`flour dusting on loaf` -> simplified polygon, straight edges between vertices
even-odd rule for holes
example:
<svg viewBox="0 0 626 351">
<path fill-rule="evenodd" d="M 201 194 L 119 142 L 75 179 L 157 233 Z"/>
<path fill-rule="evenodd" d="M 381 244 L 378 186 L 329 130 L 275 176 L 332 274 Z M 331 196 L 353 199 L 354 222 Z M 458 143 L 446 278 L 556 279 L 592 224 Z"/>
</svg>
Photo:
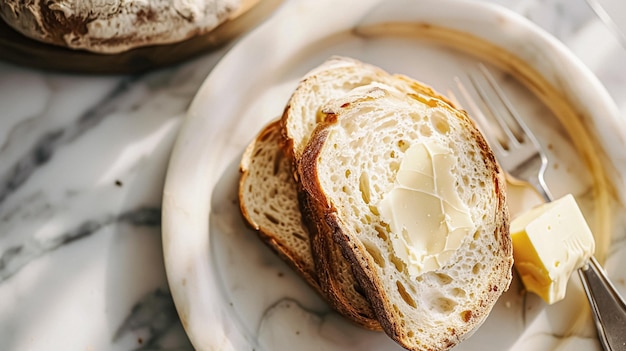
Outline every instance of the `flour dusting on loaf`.
<svg viewBox="0 0 626 351">
<path fill-rule="evenodd" d="M 29 37 L 43 42 L 101 53 L 117 53 L 141 46 L 171 43 L 181 41 L 195 35 L 208 32 L 227 19 L 229 14 L 236 10 L 240 5 L 240 0 L 51 0 L 2 0 L 0 4 L 0 15 L 4 21 L 16 30 Z"/>
</svg>

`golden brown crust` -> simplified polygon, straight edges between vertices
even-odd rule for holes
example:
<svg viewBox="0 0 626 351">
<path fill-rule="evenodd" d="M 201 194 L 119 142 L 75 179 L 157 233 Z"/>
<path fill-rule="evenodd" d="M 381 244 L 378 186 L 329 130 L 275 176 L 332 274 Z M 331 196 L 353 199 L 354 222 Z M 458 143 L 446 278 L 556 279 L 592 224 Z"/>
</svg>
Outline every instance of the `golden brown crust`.
<svg viewBox="0 0 626 351">
<path fill-rule="evenodd" d="M 300 195 L 303 216 L 311 234 L 311 239 L 312 249 L 319 281 L 324 294 L 329 297 L 328 301 L 334 309 L 338 311 L 352 321 L 361 326 L 371 330 L 378 331 L 383 330 L 374 313 L 373 309 L 362 306 L 355 308 L 354 301 L 348 300 L 346 294 L 342 290 L 341 283 L 337 281 L 337 277 L 342 273 L 337 271 L 346 265 L 340 261 L 347 262 L 349 266 L 351 261 L 346 261 L 342 248 L 332 241 L 332 238 L 325 234 L 328 232 L 327 221 L 320 219 L 324 212 L 314 205 L 314 202 L 304 190 Z M 366 299 L 364 290 L 360 287 L 358 287 L 363 298 Z M 350 267 L 351 273 L 355 275 L 353 267 Z M 369 299 L 364 301 L 369 303 Z M 317 220 L 310 220 L 313 218 Z"/>
<path fill-rule="evenodd" d="M 311 139 L 301 158 L 297 163 L 297 171 L 300 175 L 300 200 L 303 216 L 311 234 L 311 246 L 320 284 L 325 293 L 331 297 L 330 301 L 333 306 L 366 328 L 373 330 L 382 330 L 373 310 L 354 309 L 353 302 L 348 300 L 346 295 L 341 290 L 340 284 L 337 280 L 338 271 L 342 266 L 341 261 L 346 259 L 344 250 L 333 240 L 332 229 L 328 226 L 329 222 L 324 218 L 334 210 L 329 208 L 327 200 L 316 177 L 312 175 L 316 173 L 314 160 L 318 155 L 328 134 L 325 127 L 334 123 L 336 119 L 331 119 L 319 125 L 313 134 L 315 138 Z M 348 261 L 354 275 L 354 264 Z"/>
<path fill-rule="evenodd" d="M 388 309 L 383 304 L 384 299 L 380 295 L 381 287 L 375 284 L 376 280 L 362 267 L 368 267 L 374 264 L 369 257 L 363 255 L 357 256 L 356 251 L 363 252 L 364 248 L 356 249 L 353 245 L 361 246 L 360 243 L 353 242 L 350 236 L 345 234 L 342 228 L 341 221 L 336 213 L 336 209 L 329 205 L 329 201 L 320 184 L 317 175 L 317 159 L 329 132 L 327 128 L 337 120 L 333 118 L 331 121 L 318 125 L 303 154 L 298 166 L 303 193 L 300 197 L 307 200 L 304 210 L 307 218 L 314 218 L 315 228 L 311 238 L 317 272 L 325 277 L 320 279 L 320 283 L 326 286 L 326 290 L 332 290 L 334 278 L 328 253 L 331 246 L 340 245 L 342 253 L 352 267 L 357 281 L 363 290 L 372 307 L 375 316 L 381 328 L 386 331 L 398 329 L 392 324 L 393 318 L 387 314 Z"/>
</svg>

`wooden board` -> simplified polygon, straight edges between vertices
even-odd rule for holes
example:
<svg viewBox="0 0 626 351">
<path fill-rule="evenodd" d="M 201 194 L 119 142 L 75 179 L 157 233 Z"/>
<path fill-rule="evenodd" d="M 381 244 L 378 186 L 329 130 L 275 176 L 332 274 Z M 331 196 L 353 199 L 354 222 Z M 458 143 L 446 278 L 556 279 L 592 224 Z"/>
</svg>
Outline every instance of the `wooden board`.
<svg viewBox="0 0 626 351">
<path fill-rule="evenodd" d="M 4 21 L 0 20 L 0 59 L 19 65 L 40 69 L 76 73 L 121 74 L 138 73 L 175 64 L 205 52 L 218 48 L 226 43 L 251 29 L 260 23 L 276 9 L 283 0 L 242 0 L 242 7 L 230 16 L 230 18 L 212 31 L 178 43 L 141 47 L 117 54 L 98 54 L 82 50 L 74 50 L 40 42 L 29 38 L 12 29 Z"/>
</svg>

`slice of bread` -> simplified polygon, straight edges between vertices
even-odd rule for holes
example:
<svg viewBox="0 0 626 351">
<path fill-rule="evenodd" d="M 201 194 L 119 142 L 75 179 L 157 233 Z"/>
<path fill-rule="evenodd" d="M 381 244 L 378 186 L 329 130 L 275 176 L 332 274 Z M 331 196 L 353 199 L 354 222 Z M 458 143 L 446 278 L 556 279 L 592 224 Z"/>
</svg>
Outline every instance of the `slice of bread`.
<svg viewBox="0 0 626 351">
<path fill-rule="evenodd" d="M 380 85 L 393 90 L 424 94 L 437 97 L 447 102 L 445 98 L 436 94 L 431 88 L 403 75 L 392 75 L 377 67 L 348 57 L 334 56 L 307 73 L 301 80 L 288 101 L 281 119 L 286 152 L 291 154 L 296 165 L 316 126 L 327 117 L 321 110 L 327 101 L 350 94 L 354 94 L 354 90 L 373 85 Z M 324 221 L 320 221 L 313 215 L 314 220 L 306 222 L 311 234 L 312 250 L 320 286 L 333 306 L 351 319 L 369 328 L 380 329 L 378 321 L 367 326 L 368 321 L 375 321 L 374 313 L 366 307 L 365 299 L 361 295 L 362 290 L 352 275 L 352 269 L 340 252 L 339 246 L 327 235 L 317 235 L 317 233 L 329 231 Z M 305 192 L 300 197 L 301 204 L 307 202 L 307 196 Z"/>
<path fill-rule="evenodd" d="M 241 174 L 239 190 L 239 200 L 241 212 L 249 225 L 258 232 L 260 238 L 299 273 L 313 288 L 325 298 L 335 310 L 355 323 L 368 329 L 381 330 L 380 323 L 375 319 L 373 310 L 361 291 L 348 263 L 342 255 L 341 249 L 337 246 L 330 250 L 324 250 L 325 262 L 330 262 L 330 267 L 324 271 L 332 274 L 334 284 L 325 284 L 333 289 L 321 289 L 319 281 L 328 277 L 319 278 L 312 255 L 309 233 L 304 224 L 299 205 L 297 185 L 293 176 L 292 160 L 283 150 L 283 141 L 279 120 L 268 124 L 258 136 L 249 145 L 243 155 L 240 167 Z"/>
<path fill-rule="evenodd" d="M 240 208 L 245 220 L 252 228 L 258 232 L 259 237 L 283 259 L 291 265 L 316 291 L 321 292 L 313 259 L 311 254 L 309 233 L 303 224 L 298 201 L 298 191 L 292 175 L 292 162 L 285 154 L 280 146 L 282 139 L 279 121 L 275 121 L 268 124 L 248 146 L 244 152 L 240 165 L 239 202 Z"/>
<path fill-rule="evenodd" d="M 506 206 L 504 176 L 486 142 L 475 126 L 463 112 L 456 110 L 425 87 L 402 93 L 397 89 L 374 84 L 330 101 L 322 109 L 324 122 L 317 126 L 301 155 L 297 168 L 306 201 L 305 215 L 324 223 L 317 226 L 317 236 L 331 238 L 342 247 L 344 253 L 355 268 L 356 276 L 386 333 L 404 347 L 411 350 L 446 350 L 468 337 L 485 319 L 498 298 L 508 287 L 511 279 L 512 251 L 508 228 L 508 211 Z M 415 274 L 396 249 L 400 235 L 391 231 L 389 223 L 381 215 L 380 202 L 393 187 L 398 170 L 407 150 L 413 145 L 426 142 L 433 143 L 451 152 L 447 154 L 452 160 L 453 189 L 467 209 L 473 226 L 461 242 L 460 246 L 439 268 Z M 416 213 L 432 209 L 415 207 Z"/>
</svg>

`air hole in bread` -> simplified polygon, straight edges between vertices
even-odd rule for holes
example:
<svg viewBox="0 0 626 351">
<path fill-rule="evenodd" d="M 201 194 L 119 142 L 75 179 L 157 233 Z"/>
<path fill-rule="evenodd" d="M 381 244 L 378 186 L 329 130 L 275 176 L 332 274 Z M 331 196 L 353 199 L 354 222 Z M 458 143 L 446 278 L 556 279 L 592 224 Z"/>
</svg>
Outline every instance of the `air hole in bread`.
<svg viewBox="0 0 626 351">
<path fill-rule="evenodd" d="M 408 331 L 407 333 L 407 337 L 411 338 L 414 337 L 414 332 L 412 331 Z"/>
<path fill-rule="evenodd" d="M 377 232 L 378 239 L 379 238 L 384 241 L 387 241 L 388 239 L 387 231 L 379 226 L 375 226 L 375 229 Z"/>
<path fill-rule="evenodd" d="M 392 255 L 389 256 L 390 261 L 393 263 L 396 269 L 399 273 L 402 273 L 404 270 L 404 263 L 396 256 L 392 254 Z"/>
<path fill-rule="evenodd" d="M 376 126 L 376 130 L 384 130 L 389 129 L 393 130 L 396 125 L 397 125 L 397 121 L 395 119 L 391 118 L 383 122 L 383 123 Z"/>
<path fill-rule="evenodd" d="M 449 133 L 450 129 L 450 126 L 448 121 L 446 115 L 439 111 L 435 111 L 431 116 L 431 123 L 436 131 L 440 133 L 441 134 L 445 134 Z"/>
<path fill-rule="evenodd" d="M 350 169 L 346 169 L 345 172 L 345 178 L 350 178 L 348 177 L 352 174 L 351 173 Z"/>
<path fill-rule="evenodd" d="M 455 297 L 459 297 L 460 298 L 465 297 L 466 293 L 465 290 L 464 290 L 460 288 L 453 288 L 451 291 L 451 295 Z"/>
<path fill-rule="evenodd" d="M 357 131 L 357 130 L 361 128 L 361 126 L 356 125 L 353 123 L 349 121 L 344 124 L 344 129 L 350 134 Z"/>
<path fill-rule="evenodd" d="M 379 216 L 379 211 L 377 207 L 373 205 L 370 205 L 369 208 L 370 212 L 375 216 Z"/>
<path fill-rule="evenodd" d="M 408 144 L 405 140 L 401 139 L 397 142 L 397 144 L 398 148 L 403 152 L 404 152 L 409 148 L 410 144 Z"/>
<path fill-rule="evenodd" d="M 478 263 L 477 263 L 472 267 L 472 272 L 475 276 L 476 275 L 482 270 L 482 264 Z"/>
<path fill-rule="evenodd" d="M 367 174 L 368 173 L 362 172 L 359 178 L 359 189 L 361 193 L 362 198 L 366 205 L 370 203 L 371 196 L 370 189 L 370 182 Z"/>
<path fill-rule="evenodd" d="M 351 195 L 352 193 L 351 189 L 347 186 L 344 185 L 342 188 L 342 192 L 346 194 L 347 195 Z"/>
<path fill-rule="evenodd" d="M 400 295 L 403 300 L 410 306 L 414 308 L 417 308 L 416 304 L 414 300 L 406 290 L 404 286 L 400 281 L 396 281 L 397 288 Z"/>
<path fill-rule="evenodd" d="M 384 268 L 386 264 L 385 265 L 385 261 L 383 258 L 379 249 L 372 244 L 365 242 L 363 242 L 364 245 L 367 251 L 373 259 L 376 264 L 382 268 Z"/>
<path fill-rule="evenodd" d="M 473 235 L 473 240 L 475 241 L 479 239 L 480 237 L 480 231 L 478 230 L 476 230 Z"/>
<path fill-rule="evenodd" d="M 353 288 L 356 293 L 357 291 L 357 293 L 365 298 L 366 298 L 365 292 L 359 284 L 353 284 Z"/>
<path fill-rule="evenodd" d="M 425 137 L 429 137 L 432 136 L 432 129 L 427 125 L 425 124 L 420 126 L 420 130 L 419 131 L 421 135 Z"/>
<path fill-rule="evenodd" d="M 470 321 L 472 317 L 472 311 L 470 310 L 465 310 L 460 313 L 461 319 L 466 323 Z"/>
<path fill-rule="evenodd" d="M 264 215 L 268 220 L 274 224 L 278 224 L 280 223 L 279 219 L 278 219 L 271 214 L 267 213 L 264 213 Z"/>
<path fill-rule="evenodd" d="M 469 180 L 468 176 L 467 175 L 463 175 L 462 177 L 462 181 L 464 185 L 464 186 L 468 186 L 470 181 Z M 463 168 L 464 166 L 465 165 L 460 166 Z"/>
<path fill-rule="evenodd" d="M 401 313 L 397 305 L 395 304 L 393 304 L 392 307 L 394 311 L 397 315 L 401 315 Z"/>
<path fill-rule="evenodd" d="M 435 273 L 434 276 L 436 279 L 438 284 L 442 285 L 446 285 L 451 283 L 453 279 L 448 275 L 443 273 Z"/>
<path fill-rule="evenodd" d="M 366 216 L 365 214 L 362 222 L 364 223 L 362 224 L 370 225 L 372 222 L 372 220 L 370 216 L 366 214 Z"/>
<path fill-rule="evenodd" d="M 399 163 L 396 161 L 393 161 L 389 162 L 389 167 L 391 171 L 395 174 L 399 169 Z"/>
<path fill-rule="evenodd" d="M 275 176 L 279 174 L 280 170 L 281 163 L 283 155 L 282 150 L 283 149 L 278 149 L 280 150 L 277 150 L 274 156 L 273 171 L 273 175 Z"/>
<path fill-rule="evenodd" d="M 371 107 L 364 107 L 360 108 L 360 113 L 363 114 L 367 114 L 373 112 L 371 111 L 375 111 L 375 109 Z"/>
<path fill-rule="evenodd" d="M 396 158 L 396 154 L 395 150 L 392 150 L 389 154 L 389 158 Z"/>
<path fill-rule="evenodd" d="M 456 302 L 451 299 L 446 297 L 441 296 L 432 300 L 431 305 L 433 309 L 441 313 L 449 313 L 453 311 L 457 304 Z"/>
<path fill-rule="evenodd" d="M 419 121 L 423 118 L 422 117 L 420 114 L 413 112 L 411 113 L 409 113 L 409 115 L 412 119 L 414 121 Z"/>
<path fill-rule="evenodd" d="M 307 237 L 303 236 L 300 234 L 296 232 L 292 232 L 292 235 L 296 238 L 303 241 L 307 241 L 310 239 Z"/>
<path fill-rule="evenodd" d="M 472 208 L 475 204 L 476 206 L 476 204 L 478 200 L 478 196 L 477 198 L 476 193 L 472 193 L 472 194 L 469 201 L 469 204 Z"/>
</svg>

